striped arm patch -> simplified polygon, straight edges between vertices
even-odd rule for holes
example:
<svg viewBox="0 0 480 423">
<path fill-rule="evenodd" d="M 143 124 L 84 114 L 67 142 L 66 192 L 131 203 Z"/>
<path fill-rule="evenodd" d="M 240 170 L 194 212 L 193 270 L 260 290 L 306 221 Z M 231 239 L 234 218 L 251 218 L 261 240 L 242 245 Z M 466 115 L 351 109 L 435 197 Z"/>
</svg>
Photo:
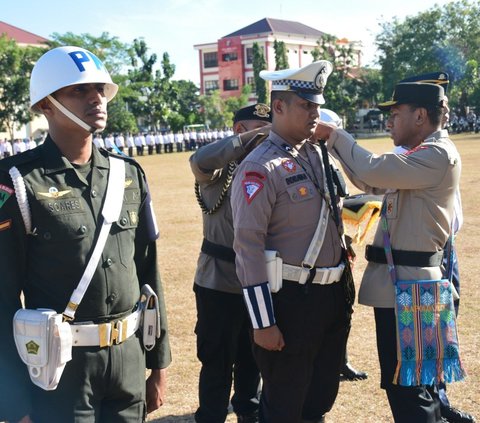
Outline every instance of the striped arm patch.
<svg viewBox="0 0 480 423">
<path fill-rule="evenodd" d="M 266 282 L 261 284 L 243 288 L 243 294 L 250 317 L 254 329 L 261 329 L 275 325 L 275 320 L 272 300 L 270 290 L 269 283 Z"/>
</svg>

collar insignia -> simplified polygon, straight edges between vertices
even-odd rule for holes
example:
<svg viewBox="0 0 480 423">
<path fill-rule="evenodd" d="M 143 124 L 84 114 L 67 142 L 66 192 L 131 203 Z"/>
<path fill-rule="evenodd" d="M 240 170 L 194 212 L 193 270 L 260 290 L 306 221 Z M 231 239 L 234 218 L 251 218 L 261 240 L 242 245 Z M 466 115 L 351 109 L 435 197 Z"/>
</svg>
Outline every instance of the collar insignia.
<svg viewBox="0 0 480 423">
<path fill-rule="evenodd" d="M 57 191 L 59 190 L 55 187 L 50 187 L 48 191 L 49 192 L 38 192 L 37 194 L 48 198 L 55 199 L 60 198 L 67 194 L 71 192 L 71 190 Z"/>
</svg>

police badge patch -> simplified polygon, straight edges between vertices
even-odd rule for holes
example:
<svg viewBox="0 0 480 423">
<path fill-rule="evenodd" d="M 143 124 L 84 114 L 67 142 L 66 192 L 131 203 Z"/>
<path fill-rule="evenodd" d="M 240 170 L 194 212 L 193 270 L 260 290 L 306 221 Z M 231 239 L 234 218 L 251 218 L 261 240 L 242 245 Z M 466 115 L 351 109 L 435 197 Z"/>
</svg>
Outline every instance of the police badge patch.
<svg viewBox="0 0 480 423">
<path fill-rule="evenodd" d="M 263 189 L 264 185 L 263 183 L 257 180 L 248 180 L 246 179 L 242 181 L 243 191 L 248 204 L 252 204 L 251 203 L 258 193 Z"/>
<path fill-rule="evenodd" d="M 296 172 L 296 166 L 295 162 L 290 159 L 283 159 L 281 163 L 283 168 L 284 168 L 287 172 L 292 173 Z"/>
</svg>

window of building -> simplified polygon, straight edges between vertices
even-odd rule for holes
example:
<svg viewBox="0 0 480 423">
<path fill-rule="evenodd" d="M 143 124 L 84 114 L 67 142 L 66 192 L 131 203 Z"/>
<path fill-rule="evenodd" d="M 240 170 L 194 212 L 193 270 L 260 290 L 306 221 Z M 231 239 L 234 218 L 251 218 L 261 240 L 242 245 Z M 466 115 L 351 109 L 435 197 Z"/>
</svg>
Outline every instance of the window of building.
<svg viewBox="0 0 480 423">
<path fill-rule="evenodd" d="M 246 64 L 250 65 L 251 64 L 253 63 L 253 47 L 248 47 L 245 49 L 246 57 Z M 264 48 L 262 45 L 261 48 L 262 53 L 264 53 Z"/>
<path fill-rule="evenodd" d="M 225 79 L 223 82 L 223 87 L 224 91 L 237 90 L 239 89 L 239 84 L 238 79 Z"/>
<path fill-rule="evenodd" d="M 252 93 L 255 93 L 255 80 L 253 76 L 250 76 L 246 78 L 246 80 L 247 84 L 251 86 L 252 90 Z"/>
<path fill-rule="evenodd" d="M 237 52 L 232 52 L 230 53 L 226 53 L 222 55 L 222 60 L 226 62 L 233 61 L 237 60 L 238 58 Z"/>
<path fill-rule="evenodd" d="M 209 93 L 211 92 L 219 89 L 219 85 L 217 80 L 208 80 L 210 81 L 205 81 L 205 93 Z"/>
<path fill-rule="evenodd" d="M 211 52 L 207 53 L 204 53 L 204 68 L 218 67 L 218 57 L 217 52 Z"/>
</svg>

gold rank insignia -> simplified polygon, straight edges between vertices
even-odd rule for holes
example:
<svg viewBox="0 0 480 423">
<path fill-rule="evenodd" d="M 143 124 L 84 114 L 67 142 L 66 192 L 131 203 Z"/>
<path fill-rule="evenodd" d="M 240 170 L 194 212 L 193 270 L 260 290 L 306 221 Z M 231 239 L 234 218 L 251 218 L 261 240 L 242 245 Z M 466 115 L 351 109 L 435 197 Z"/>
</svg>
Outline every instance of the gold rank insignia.
<svg viewBox="0 0 480 423">
<path fill-rule="evenodd" d="M 132 225 L 136 225 L 138 221 L 138 216 L 136 212 L 134 211 L 130 211 L 128 212 L 130 220 Z"/>
<path fill-rule="evenodd" d="M 302 186 L 298 188 L 298 192 L 301 197 L 302 195 L 302 197 L 307 195 L 308 193 L 308 189 L 304 186 Z"/>
<path fill-rule="evenodd" d="M 67 194 L 71 192 L 71 190 L 66 190 L 60 191 L 55 187 L 50 187 L 48 191 L 49 192 L 39 192 L 36 194 L 49 198 L 56 199 L 62 197 Z"/>
<path fill-rule="evenodd" d="M 37 355 L 40 346 L 32 340 L 25 344 L 27 349 L 27 352 L 28 354 Z"/>
<path fill-rule="evenodd" d="M 125 188 L 129 187 L 133 182 L 134 181 L 130 178 L 128 179 L 126 179 L 125 182 Z"/>
</svg>

